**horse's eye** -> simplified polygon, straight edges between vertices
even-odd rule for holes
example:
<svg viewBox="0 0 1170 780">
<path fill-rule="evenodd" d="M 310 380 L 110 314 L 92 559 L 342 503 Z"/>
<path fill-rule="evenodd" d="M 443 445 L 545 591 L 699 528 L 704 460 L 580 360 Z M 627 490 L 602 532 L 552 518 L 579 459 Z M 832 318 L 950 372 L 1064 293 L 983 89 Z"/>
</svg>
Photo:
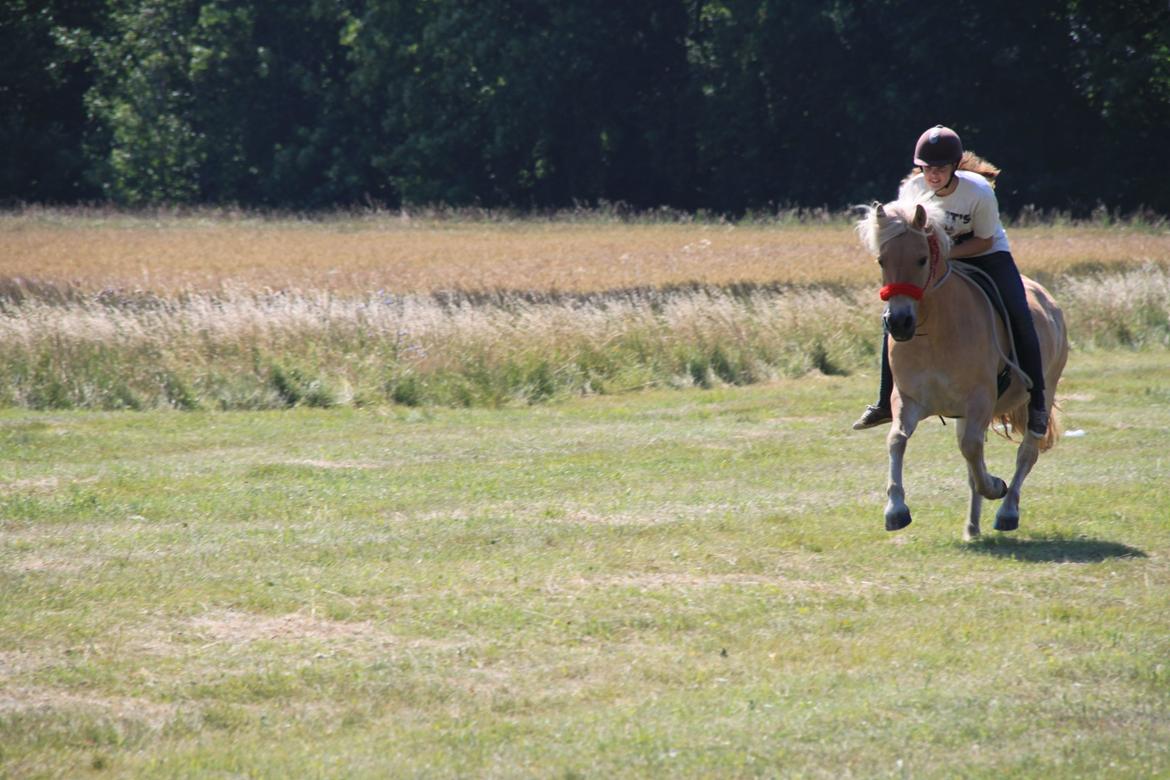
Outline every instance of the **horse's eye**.
<svg viewBox="0 0 1170 780">
<path fill-rule="evenodd" d="M 919 267 L 923 267 L 926 265 L 927 259 L 923 256 L 918 262 Z"/>
<path fill-rule="evenodd" d="M 883 258 L 879 258 L 878 261 L 879 266 L 884 267 L 885 265 L 885 259 Z"/>
</svg>

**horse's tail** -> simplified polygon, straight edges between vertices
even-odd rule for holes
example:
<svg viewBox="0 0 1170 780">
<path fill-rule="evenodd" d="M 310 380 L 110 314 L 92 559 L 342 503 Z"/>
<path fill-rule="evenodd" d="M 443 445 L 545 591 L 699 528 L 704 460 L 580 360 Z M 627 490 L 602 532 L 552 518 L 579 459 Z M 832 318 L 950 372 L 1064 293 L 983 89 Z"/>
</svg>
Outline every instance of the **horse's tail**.
<svg viewBox="0 0 1170 780">
<path fill-rule="evenodd" d="M 998 417 L 1000 427 L 996 431 L 1009 440 L 1014 442 L 1013 432 L 1021 432 L 1022 436 L 1027 436 L 1028 408 L 1028 402 L 1026 401 L 1008 412 Z M 1051 410 L 1050 418 L 1046 434 L 1037 442 L 1039 451 L 1044 452 L 1052 448 L 1063 432 L 1057 413 L 1059 406 L 1054 404 Z"/>
</svg>

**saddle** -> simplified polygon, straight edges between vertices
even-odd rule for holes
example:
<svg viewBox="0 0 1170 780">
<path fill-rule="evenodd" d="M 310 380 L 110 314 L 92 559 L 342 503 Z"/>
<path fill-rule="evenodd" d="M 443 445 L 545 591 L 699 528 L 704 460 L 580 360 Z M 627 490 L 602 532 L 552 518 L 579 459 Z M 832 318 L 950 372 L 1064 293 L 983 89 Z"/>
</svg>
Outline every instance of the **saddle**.
<svg viewBox="0 0 1170 780">
<path fill-rule="evenodd" d="M 979 289 L 1000 319 L 1009 335 L 1009 354 L 1004 367 L 997 377 L 997 397 L 1001 397 L 1011 384 L 1012 364 L 1018 363 L 1014 339 L 1007 310 L 999 291 L 991 277 L 981 269 L 972 264 L 952 259 L 951 266 L 954 271 Z"/>
</svg>

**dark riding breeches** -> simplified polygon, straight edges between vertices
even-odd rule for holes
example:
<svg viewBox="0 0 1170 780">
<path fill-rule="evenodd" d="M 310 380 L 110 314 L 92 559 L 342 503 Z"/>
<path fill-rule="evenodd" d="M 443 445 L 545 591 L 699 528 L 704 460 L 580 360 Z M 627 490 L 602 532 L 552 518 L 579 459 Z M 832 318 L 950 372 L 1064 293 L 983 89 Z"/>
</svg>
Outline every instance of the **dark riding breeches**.
<svg viewBox="0 0 1170 780">
<path fill-rule="evenodd" d="M 1009 316 L 1018 361 L 1021 368 L 1032 380 L 1031 401 L 1032 408 L 1044 408 L 1044 377 L 1041 364 L 1041 353 L 1033 319 L 1027 303 L 1026 294 L 1020 274 L 1010 252 L 997 252 L 982 256 L 962 259 L 967 263 L 985 272 L 992 278 L 1003 300 Z M 888 358 L 888 333 L 883 335 L 881 361 L 881 378 L 878 405 L 888 409 L 893 388 L 893 381 Z"/>
</svg>

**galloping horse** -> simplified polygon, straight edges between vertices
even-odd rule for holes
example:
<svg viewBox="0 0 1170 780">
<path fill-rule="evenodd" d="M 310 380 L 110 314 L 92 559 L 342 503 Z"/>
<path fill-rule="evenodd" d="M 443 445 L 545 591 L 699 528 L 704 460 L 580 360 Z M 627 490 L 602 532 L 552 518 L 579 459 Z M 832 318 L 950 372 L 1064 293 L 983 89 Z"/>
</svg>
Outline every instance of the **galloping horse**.
<svg viewBox="0 0 1170 780">
<path fill-rule="evenodd" d="M 996 515 L 995 530 L 1010 531 L 1018 528 L 1021 485 L 1042 451 L 1051 448 L 1058 434 L 1055 416 L 1051 414 L 1057 384 L 1068 357 L 1067 334 L 1061 310 L 1044 287 L 1025 276 L 1024 285 L 1040 344 L 1045 375 L 1045 398 L 1051 421 L 1045 438 L 1031 437 L 1026 428 L 1028 395 L 1025 377 L 1017 368 L 1006 391 L 998 395 L 997 379 L 1013 351 L 1009 331 L 975 283 L 952 271 L 949 255 L 951 242 L 942 228 L 943 220 L 939 207 L 917 203 L 895 202 L 868 207 L 866 216 L 857 223 L 858 236 L 880 263 L 882 275 L 881 299 L 888 301 L 882 318 L 891 337 L 889 358 L 895 385 L 892 401 L 893 424 L 887 439 L 889 454 L 888 502 L 885 511 L 886 529 L 894 532 L 912 523 L 902 484 L 903 463 L 907 442 L 921 419 L 935 415 L 957 419 L 958 445 L 968 465 L 970 501 L 964 537 L 970 539 L 979 536 L 982 499 L 1005 499 Z M 984 459 L 985 433 L 995 418 L 1022 435 L 1011 486 L 988 472 Z"/>
</svg>

